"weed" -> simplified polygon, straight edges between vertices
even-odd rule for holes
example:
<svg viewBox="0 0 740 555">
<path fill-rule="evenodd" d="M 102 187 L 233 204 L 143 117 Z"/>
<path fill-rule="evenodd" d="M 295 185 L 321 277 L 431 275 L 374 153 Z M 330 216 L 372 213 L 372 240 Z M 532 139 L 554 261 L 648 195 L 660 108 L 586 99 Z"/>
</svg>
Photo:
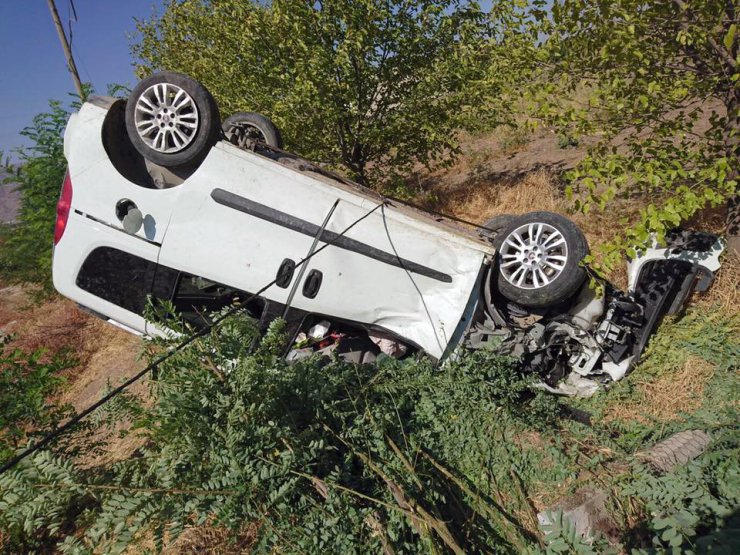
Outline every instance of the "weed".
<svg viewBox="0 0 740 555">
<path fill-rule="evenodd" d="M 58 374 L 63 370 L 74 366 L 76 361 L 63 351 L 47 357 L 45 351 L 41 349 L 28 353 L 11 346 L 12 336 L 0 337 L 0 461 L 4 461 L 29 438 L 41 428 L 46 428 L 55 424 L 68 413 L 68 408 L 57 406 L 49 402 L 48 398 L 62 387 L 64 379 Z"/>
<path fill-rule="evenodd" d="M 519 150 L 531 141 L 531 131 L 524 125 L 507 127 L 500 138 L 499 145 L 502 151 L 507 154 L 515 152 Z"/>
<path fill-rule="evenodd" d="M 573 148 L 579 146 L 580 142 L 577 138 L 569 134 L 558 134 L 557 143 L 558 148 L 562 149 Z"/>
<path fill-rule="evenodd" d="M 256 330 L 252 321 L 236 316 L 160 366 L 150 402 L 129 396 L 112 408 L 115 419 L 133 421 L 131 430 L 147 438 L 136 457 L 95 467 L 76 466 L 64 453 L 41 453 L 0 480 L 0 525 L 12 538 L 47 537 L 63 552 L 120 552 L 148 537 L 160 550 L 190 526 L 206 524 L 243 536 L 246 524 L 253 552 L 354 553 L 392 549 L 397 553 L 485 551 L 494 553 L 598 551 L 604 542 L 585 543 L 562 520 L 544 542 L 536 514 L 559 497 L 588 483 L 608 490 L 618 519 L 634 527 L 622 540 L 629 548 L 682 545 L 708 536 L 715 544 L 721 538 L 735 499 L 730 493 L 737 476 L 736 409 L 731 403 L 737 344 L 732 341 L 736 317 L 698 311 L 659 332 L 642 366 L 626 380 L 628 388 L 615 387 L 595 399 L 571 402 L 594 413 L 593 428 L 568 420 L 557 398 L 534 392 L 512 362 L 482 351 L 469 353 L 439 368 L 427 358 L 381 359 L 377 367 L 350 365 L 337 360 L 312 358 L 288 365 L 280 356 L 286 340 L 277 322 L 254 352 L 247 351 Z M 715 368 L 704 385 L 701 406 L 675 420 L 603 418 L 617 404 L 636 398 L 651 403 L 633 384 L 633 376 L 660 378 L 681 372 L 692 356 L 708 361 Z M 640 445 L 697 425 L 719 438 L 713 452 L 671 477 L 655 477 L 642 467 L 628 467 L 625 458 Z M 70 536 L 69 517 L 73 514 L 81 528 Z M 166 338 L 152 345 L 153 353 L 170 345 Z"/>
</svg>

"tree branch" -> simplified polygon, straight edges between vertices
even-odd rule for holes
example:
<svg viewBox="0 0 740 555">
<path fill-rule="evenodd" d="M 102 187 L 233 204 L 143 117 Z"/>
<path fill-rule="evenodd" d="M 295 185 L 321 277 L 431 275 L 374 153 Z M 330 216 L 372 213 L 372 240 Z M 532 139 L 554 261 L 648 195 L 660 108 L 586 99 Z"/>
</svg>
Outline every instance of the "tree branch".
<svg viewBox="0 0 740 555">
<path fill-rule="evenodd" d="M 709 33 L 707 36 L 707 41 L 714 51 L 733 72 L 737 71 L 738 67 L 737 61 L 732 57 L 729 51 L 719 44 L 717 42 Z M 673 2 L 681 11 L 683 16 L 681 20 L 681 26 L 685 31 L 689 32 L 689 17 L 691 13 L 687 4 L 682 0 L 673 0 Z"/>
</svg>

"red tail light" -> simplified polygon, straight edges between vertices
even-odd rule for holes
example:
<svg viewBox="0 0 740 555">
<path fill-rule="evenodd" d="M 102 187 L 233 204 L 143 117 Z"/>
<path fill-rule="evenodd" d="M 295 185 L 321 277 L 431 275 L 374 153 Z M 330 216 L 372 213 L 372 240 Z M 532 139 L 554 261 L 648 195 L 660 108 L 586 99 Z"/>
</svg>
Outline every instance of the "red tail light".
<svg viewBox="0 0 740 555">
<path fill-rule="evenodd" d="M 57 204 L 57 214 L 54 235 L 54 245 L 58 244 L 64 233 L 67 223 L 71 207 L 72 199 L 72 183 L 69 174 L 67 170 L 63 183 L 59 200 Z"/>
</svg>

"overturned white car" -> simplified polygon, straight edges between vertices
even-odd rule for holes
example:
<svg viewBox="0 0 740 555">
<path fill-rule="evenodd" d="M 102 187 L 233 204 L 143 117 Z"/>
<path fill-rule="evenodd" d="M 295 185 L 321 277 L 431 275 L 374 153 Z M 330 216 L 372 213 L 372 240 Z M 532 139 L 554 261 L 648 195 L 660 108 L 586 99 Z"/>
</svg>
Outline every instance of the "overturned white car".
<svg viewBox="0 0 740 555">
<path fill-rule="evenodd" d="M 699 233 L 675 233 L 666 248 L 654 249 L 631 263 L 629 292 L 623 294 L 606 284 L 604 298 L 597 298 L 588 285 L 581 259 L 589 251 L 583 233 L 567 218 L 547 212 L 495 217 L 477 234 L 359 186 L 282 150 L 279 132 L 264 116 L 240 112 L 221 123 L 215 102 L 204 86 L 184 75 L 162 71 L 140 82 L 127 100 L 98 97 L 90 99 L 70 119 L 65 132 L 65 155 L 69 165 L 58 206 L 52 276 L 59 292 L 112 323 L 138 333 L 158 333 L 142 316 L 147 297 L 170 300 L 185 319 L 196 326 L 206 325 L 211 314 L 274 283 L 246 306 L 265 328 L 275 317 L 284 317 L 296 337 L 305 337 L 308 351 L 330 347 L 341 356 L 369 363 L 383 346 L 396 357 L 421 350 L 442 361 L 460 347 L 493 348 L 520 358 L 524 367 L 541 375 L 544 387 L 567 393 L 590 392 L 599 382 L 619 379 L 633 366 L 663 314 L 678 312 L 694 287 L 705 288 L 711 283 L 723 246 L 715 236 Z"/>
</svg>

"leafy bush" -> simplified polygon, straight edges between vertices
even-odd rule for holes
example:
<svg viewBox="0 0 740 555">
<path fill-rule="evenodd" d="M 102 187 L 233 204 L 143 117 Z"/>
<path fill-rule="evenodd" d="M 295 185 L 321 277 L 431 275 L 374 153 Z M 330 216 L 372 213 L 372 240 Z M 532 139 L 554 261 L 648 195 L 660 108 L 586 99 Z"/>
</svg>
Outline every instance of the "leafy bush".
<svg viewBox="0 0 740 555">
<path fill-rule="evenodd" d="M 61 352 L 49 357 L 42 349 L 28 354 L 19 349 L 11 347 L 12 336 L 0 337 L 0 461 L 6 460 L 14 450 L 20 447 L 34 431 L 55 425 L 67 412 L 66 407 L 60 407 L 49 401 L 50 396 L 57 392 L 66 381 L 58 374 L 63 370 L 71 367 L 76 363 L 67 353 Z"/>
<path fill-rule="evenodd" d="M 614 554 L 618 552 L 614 549 L 610 548 L 608 542 L 602 538 L 598 538 L 594 541 L 588 541 L 580 535 L 574 523 L 564 515 L 562 509 L 550 514 L 551 524 L 543 524 L 541 528 L 545 535 L 546 547 L 544 551 L 547 555 L 553 555 L 563 553 L 581 555 Z"/>
<path fill-rule="evenodd" d="M 531 130 L 523 125 L 506 128 L 502 135 L 500 142 L 500 148 L 505 153 L 510 153 L 515 152 L 528 144 L 531 140 Z"/>
<path fill-rule="evenodd" d="M 658 441 L 680 431 L 690 429 L 715 430 L 730 426 L 737 418 L 736 398 L 737 394 L 737 361 L 740 357 L 740 314 L 721 310 L 717 307 L 696 307 L 689 310 L 680 320 L 670 319 L 663 323 L 657 333 L 653 335 L 639 365 L 632 373 L 603 393 L 590 399 L 579 401 L 578 405 L 589 412 L 599 432 L 621 451 L 628 453 L 639 449 L 643 443 Z M 675 379 L 677 393 L 682 394 L 680 376 L 686 372 L 693 358 L 708 367 L 708 377 L 688 376 L 693 382 L 706 381 L 699 389 L 690 411 L 661 412 L 664 417 L 660 419 L 651 416 L 653 407 L 661 410 L 660 401 L 654 398 L 655 389 L 644 384 L 656 385 L 660 381 L 669 385 Z"/>
<path fill-rule="evenodd" d="M 740 469 L 738 465 L 740 454 L 740 430 L 736 427 L 725 430 L 715 437 L 710 451 L 695 461 L 682 466 L 665 476 L 655 476 L 644 465 L 636 464 L 633 470 L 634 480 L 625 487 L 623 493 L 638 499 L 644 504 L 648 517 L 646 527 L 653 549 L 669 549 L 683 553 L 689 550 L 699 553 L 710 551 L 714 553 L 736 553 L 740 547 L 740 538 L 727 532 L 737 529 L 737 515 L 740 508 Z"/>
<path fill-rule="evenodd" d="M 0 525 L 16 547 L 53 546 L 65 553 L 120 552 L 144 538 L 154 538 L 158 547 L 171 544 L 186 527 L 208 524 L 238 533 L 247 525 L 254 533 L 254 552 L 321 553 L 362 553 L 392 548 L 396 553 L 485 551 L 504 553 L 576 551 L 586 553 L 603 550 L 606 541 L 583 542 L 561 517 L 544 540 L 539 532 L 535 506 L 546 506 L 594 476 L 595 483 L 613 492 L 615 507 L 642 507 L 643 527 L 624 535 L 627 548 L 651 546 L 653 541 L 691 542 L 706 536 L 717 544 L 726 533 L 737 473 L 734 421 L 715 411 L 704 418 L 715 418 L 715 451 L 670 477 L 655 477 L 641 466 L 630 473 L 608 471 L 606 464 L 618 460 L 619 444 L 634 445 L 608 426 L 585 427 L 567 419 L 555 397 L 533 393 L 528 379 L 519 374 L 512 362 L 482 351 L 465 354 L 440 368 L 423 358 L 400 361 L 382 357 L 376 367 L 351 365 L 338 360 L 313 358 L 288 365 L 279 355 L 285 347 L 281 324 L 276 323 L 254 351 L 250 347 L 257 332 L 253 321 L 237 315 L 160 366 L 147 401 L 126 393 L 99 415 L 96 422 L 116 431 L 125 420 L 140 446 L 130 459 L 96 466 L 75 464 L 68 449 L 40 453 L 0 479 Z M 708 323 L 695 315 L 673 338 L 675 343 L 714 345 L 725 328 L 699 339 L 689 331 Z M 642 437 L 658 439 L 672 429 L 661 424 L 643 425 Z M 176 338 L 152 342 L 151 357 L 169 347 Z M 167 324 L 181 334 L 189 330 L 171 316 Z M 727 360 L 724 352 L 715 352 L 717 362 Z"/>
<path fill-rule="evenodd" d="M 63 552 L 83 552 L 97 546 L 116 553 L 150 529 L 159 545 L 176 537 L 186 525 L 208 522 L 235 529 L 250 521 L 259 527 L 256 551 L 363 553 L 389 544 L 399 553 L 425 552 L 429 549 L 520 551 L 536 542 L 530 502 L 520 482 L 515 481 L 539 455 L 532 451 L 523 458 L 509 444 L 527 422 L 542 426 L 558 416 L 555 400 L 534 395 L 509 362 L 486 353 L 473 353 L 441 370 L 425 359 L 401 361 L 384 358 L 378 368 L 312 359 L 288 365 L 276 353 L 282 350 L 281 328 L 275 325 L 255 353 L 245 352 L 255 331 L 251 320 L 232 318 L 224 327 L 160 366 L 157 381 L 152 384 L 155 404 L 139 403 L 129 413 L 135 432 L 146 438 L 136 457 L 104 469 L 80 469 L 54 454 L 40 454 L 0 479 L 0 525 L 16 533 L 47 535 L 63 530 L 72 506 L 87 508 L 76 516 L 85 536 L 59 538 Z"/>
<path fill-rule="evenodd" d="M 599 260 L 587 260 L 598 268 L 613 269 L 627 254 L 633 257 L 635 248 L 649 245 L 651 232 L 662 239 L 667 231 L 687 220 L 703 208 L 720 206 L 737 195 L 740 148 L 740 96 L 737 85 L 740 73 L 737 57 L 740 36 L 737 32 L 737 4 L 714 0 L 681 0 L 641 3 L 628 0 L 597 2 L 590 0 L 532 0 L 532 13 L 543 41 L 530 55 L 536 59 L 540 74 L 529 81 L 537 115 L 561 133 L 595 138 L 584 160 L 565 175 L 580 210 L 605 209 L 616 199 L 639 196 L 646 202 L 636 222 L 613 236 L 613 240 L 599 248 Z"/>
<path fill-rule="evenodd" d="M 567 133 L 560 133 L 557 137 L 557 142 L 558 148 L 563 149 L 579 146 L 580 142 L 577 138 Z"/>
<path fill-rule="evenodd" d="M 51 253 L 56 207 L 66 167 L 63 151 L 63 133 L 71 108 L 79 105 L 74 103 L 69 109 L 57 101 L 51 101 L 50 111 L 36 115 L 32 124 L 20 133 L 31 141 L 31 146 L 17 150 L 19 161 L 16 167 L 7 167 L 12 174 L 5 179 L 5 183 L 18 183 L 21 196 L 21 207 L 17 225 L 6 230 L 0 257 L 0 276 L 10 282 L 28 282 L 42 284 L 47 290 L 51 290 Z"/>
</svg>

